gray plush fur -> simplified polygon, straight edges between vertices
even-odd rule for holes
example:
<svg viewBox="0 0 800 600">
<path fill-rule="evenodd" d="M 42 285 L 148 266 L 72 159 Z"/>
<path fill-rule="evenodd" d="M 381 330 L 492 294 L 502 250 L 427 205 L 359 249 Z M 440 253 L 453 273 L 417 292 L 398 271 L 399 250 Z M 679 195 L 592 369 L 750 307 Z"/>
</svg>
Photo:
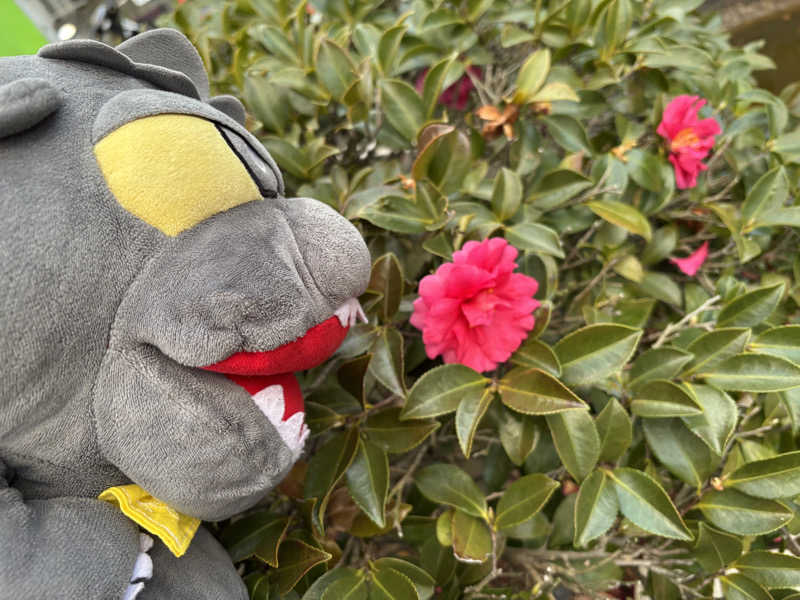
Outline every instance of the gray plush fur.
<svg viewBox="0 0 800 600">
<path fill-rule="evenodd" d="M 370 257 L 356 230 L 334 211 L 313 200 L 284 198 L 281 176 L 265 149 L 242 126 L 244 111 L 230 97 L 208 101 L 208 84 L 199 58 L 188 41 L 175 31 L 155 30 L 114 49 L 88 40 L 46 46 L 38 55 L 0 59 L 0 363 L 4 373 L 0 390 L 0 599 L 46 598 L 119 600 L 126 589 L 138 551 L 138 528 L 114 507 L 95 498 L 107 487 L 134 482 L 182 512 L 205 519 L 224 519 L 253 505 L 278 483 L 291 466 L 292 454 L 246 392 L 220 375 L 197 369 L 241 350 L 269 350 L 299 337 L 310 327 L 327 319 L 344 300 L 362 293 L 369 277 Z M 126 211 L 110 193 L 93 153 L 93 142 L 133 119 L 165 112 L 192 114 L 209 119 L 246 139 L 267 165 L 259 171 L 249 164 L 265 199 L 234 207 L 170 238 Z M 154 574 L 139 599 L 243 599 L 247 595 L 224 550 L 202 527 L 185 556 L 176 560 L 158 540 L 152 552 Z M 26 109 L 1 98 L 20 98 Z"/>
</svg>

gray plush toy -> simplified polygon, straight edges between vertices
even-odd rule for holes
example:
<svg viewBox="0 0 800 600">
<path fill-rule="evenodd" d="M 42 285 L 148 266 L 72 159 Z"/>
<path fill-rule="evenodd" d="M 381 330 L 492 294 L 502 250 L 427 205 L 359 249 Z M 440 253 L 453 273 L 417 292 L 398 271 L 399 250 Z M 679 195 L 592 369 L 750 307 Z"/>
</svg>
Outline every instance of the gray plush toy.
<svg viewBox="0 0 800 600">
<path fill-rule="evenodd" d="M 0 337 L 0 599 L 246 599 L 245 590 L 226 552 L 198 522 L 227 518 L 253 505 L 282 479 L 299 454 L 306 433 L 299 387 L 292 373 L 319 364 L 334 351 L 360 311 L 355 298 L 366 288 L 370 267 L 368 251 L 354 226 L 317 200 L 284 197 L 281 175 L 265 148 L 244 128 L 244 109 L 233 97 L 211 97 L 200 57 L 185 37 L 173 30 L 153 30 L 114 48 L 87 39 L 46 45 L 37 55 L 0 59 Z"/>
</svg>

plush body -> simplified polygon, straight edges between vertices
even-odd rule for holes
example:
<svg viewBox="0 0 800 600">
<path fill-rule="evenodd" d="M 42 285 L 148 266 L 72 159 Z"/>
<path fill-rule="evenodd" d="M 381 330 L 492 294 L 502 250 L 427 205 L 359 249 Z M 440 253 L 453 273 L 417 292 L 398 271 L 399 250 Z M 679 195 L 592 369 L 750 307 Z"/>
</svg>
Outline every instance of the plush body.
<svg viewBox="0 0 800 600">
<path fill-rule="evenodd" d="M 207 521 L 226 518 L 252 506 L 282 479 L 298 455 L 297 432 L 279 431 L 286 421 L 266 417 L 265 401 L 224 375 L 204 368 L 241 355 L 256 367 L 235 371 L 268 385 L 273 375 L 317 364 L 338 341 L 313 337 L 308 360 L 285 367 L 269 363 L 270 351 L 289 348 L 316 326 L 332 322 L 335 312 L 365 289 L 371 261 L 357 230 L 334 211 L 314 200 L 283 197 L 282 176 L 264 148 L 243 128 L 244 110 L 232 97 L 208 98 L 208 83 L 198 55 L 186 39 L 176 32 L 156 29 L 114 49 L 88 40 L 46 46 L 38 55 L 0 59 L 0 363 L 4 372 L 0 389 L 0 599 L 120 599 L 127 592 L 140 549 L 139 528 L 116 507 L 96 498 L 105 488 L 134 483 L 178 511 Z M 223 548 L 201 527 L 184 556 L 176 558 L 157 540 L 149 553 L 153 571 L 138 599 L 245 599 L 244 588 Z"/>
</svg>

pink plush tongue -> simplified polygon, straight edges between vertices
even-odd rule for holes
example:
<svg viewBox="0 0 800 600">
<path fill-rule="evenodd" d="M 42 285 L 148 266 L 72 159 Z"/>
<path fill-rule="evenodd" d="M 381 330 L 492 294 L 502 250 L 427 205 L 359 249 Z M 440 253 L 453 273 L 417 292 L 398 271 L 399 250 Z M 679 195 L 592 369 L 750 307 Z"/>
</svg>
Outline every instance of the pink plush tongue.
<svg viewBox="0 0 800 600">
<path fill-rule="evenodd" d="M 230 380 L 244 388 L 251 396 L 272 385 L 280 385 L 283 389 L 285 407 L 283 420 L 287 419 L 297 412 L 303 412 L 304 408 L 300 386 L 293 372 L 309 369 L 319 365 L 332 355 L 342 342 L 349 330 L 349 326 L 343 326 L 336 315 L 308 330 L 301 338 L 266 352 L 238 352 L 215 364 L 203 367 L 207 370 L 225 374 Z"/>
</svg>

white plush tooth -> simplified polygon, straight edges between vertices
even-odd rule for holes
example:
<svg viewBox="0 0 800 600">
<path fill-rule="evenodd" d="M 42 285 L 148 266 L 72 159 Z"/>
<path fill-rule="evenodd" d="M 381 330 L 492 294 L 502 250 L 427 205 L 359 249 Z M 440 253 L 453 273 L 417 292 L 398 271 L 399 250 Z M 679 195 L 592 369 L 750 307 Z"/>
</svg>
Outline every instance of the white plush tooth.
<svg viewBox="0 0 800 600">
<path fill-rule="evenodd" d="M 272 385 L 256 393 L 252 397 L 256 405 L 278 430 L 280 427 L 285 409 L 283 389 L 280 385 Z"/>
<path fill-rule="evenodd" d="M 306 438 L 308 437 L 309 431 L 304 421 L 304 412 L 298 412 L 292 415 L 289 419 L 283 420 L 285 409 L 285 404 L 283 388 L 279 385 L 271 385 L 252 396 L 255 403 L 261 411 L 273 425 L 284 442 L 291 450 L 295 461 L 302 452 Z"/>
</svg>

